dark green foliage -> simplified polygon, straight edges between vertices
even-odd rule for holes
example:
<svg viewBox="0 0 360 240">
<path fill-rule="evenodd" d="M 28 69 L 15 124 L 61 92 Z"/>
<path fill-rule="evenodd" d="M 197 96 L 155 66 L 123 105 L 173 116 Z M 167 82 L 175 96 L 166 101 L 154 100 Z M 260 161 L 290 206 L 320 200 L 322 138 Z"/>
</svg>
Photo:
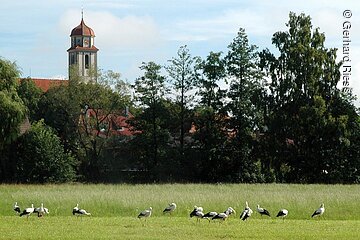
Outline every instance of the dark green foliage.
<svg viewBox="0 0 360 240">
<path fill-rule="evenodd" d="M 165 77 L 160 74 L 161 66 L 153 62 L 143 63 L 140 69 L 144 71 L 144 75 L 136 80 L 135 85 L 136 97 L 139 103 L 142 108 L 142 112 L 138 115 L 135 118 L 131 123 L 139 134 L 134 137 L 133 144 L 138 147 L 136 156 L 144 171 L 148 172 L 150 181 L 155 181 L 159 180 L 161 165 L 165 156 L 167 143 L 170 136 L 166 124 L 166 118 L 167 118 L 164 95 L 168 90 L 165 84 Z"/>
<path fill-rule="evenodd" d="M 197 57 L 192 57 L 189 50 L 186 45 L 180 47 L 177 53 L 177 57 L 170 60 L 169 61 L 170 64 L 165 67 L 168 73 L 171 81 L 171 86 L 175 96 L 175 102 L 179 105 L 180 111 L 178 115 L 179 127 L 180 136 L 174 135 L 175 139 L 179 141 L 180 157 L 185 155 L 184 151 L 186 132 L 186 128 L 185 124 L 191 117 L 191 113 L 188 108 L 191 107 L 194 97 L 190 92 L 195 86 L 196 77 L 195 72 L 195 65 L 198 59 Z"/>
<path fill-rule="evenodd" d="M 253 158 L 252 150 L 253 148 L 253 134 L 260 126 L 261 104 L 254 100 L 258 100 L 257 95 L 261 92 L 262 82 L 262 74 L 257 66 L 258 62 L 258 53 L 256 52 L 257 46 L 249 44 L 248 38 L 244 29 L 240 28 L 237 36 L 228 47 L 229 51 L 225 59 L 228 78 L 230 79 L 230 87 L 227 95 L 230 100 L 226 107 L 230 117 L 227 122 L 226 127 L 231 134 L 227 148 L 231 162 L 231 169 L 238 182 L 262 182 L 257 162 L 258 160 Z"/>
<path fill-rule="evenodd" d="M 0 59 L 0 123 L 1 121 L 0 130 L 0 152 L 5 146 L 5 144 L 11 143 L 18 136 L 19 130 L 19 125 L 25 118 L 26 107 L 16 91 L 18 85 L 17 81 L 19 77 L 20 73 L 15 63 L 12 63 L 6 60 Z"/>
<path fill-rule="evenodd" d="M 53 183 L 75 181 L 75 169 L 76 161 L 70 154 L 65 152 L 60 140 L 52 129 L 46 126 L 43 121 L 33 122 L 31 129 L 25 134 L 18 139 L 17 146 L 17 153 L 16 178 L 18 182 L 25 183 Z"/>
<path fill-rule="evenodd" d="M 199 159 L 194 164 L 199 180 L 207 182 L 230 181 L 231 171 L 225 167 L 228 163 L 225 148 L 228 138 L 228 133 L 225 128 L 226 122 L 228 116 L 224 107 L 224 100 L 227 92 L 219 87 L 220 81 L 224 81 L 225 73 L 225 62 L 221 57 L 221 53 L 215 53 L 211 52 L 206 59 L 199 62 L 197 66 L 197 82 L 198 88 L 199 104 L 195 110 L 194 125 L 196 131 L 192 134 L 195 142 L 193 146 L 197 153 L 194 159 Z"/>
<path fill-rule="evenodd" d="M 17 91 L 20 97 L 23 101 L 25 105 L 27 108 L 27 114 L 31 123 L 34 121 L 39 120 L 37 115 L 39 111 L 38 104 L 43 93 L 41 89 L 37 87 L 33 81 L 29 78 L 25 78 L 27 79 L 21 79 L 20 83 L 17 89 Z"/>
<path fill-rule="evenodd" d="M 266 49 L 262 54 L 262 65 L 267 72 L 271 80 L 267 105 L 268 110 L 265 123 L 268 130 L 265 134 L 265 141 L 271 141 L 264 150 L 273 157 L 271 163 L 266 166 L 270 168 L 275 168 L 279 179 L 290 182 L 323 182 L 340 181 L 339 174 L 350 167 L 347 153 L 354 147 L 351 142 L 352 134 L 357 134 L 352 129 L 357 127 L 358 117 L 352 104 L 346 101 L 337 86 L 340 79 L 340 63 L 336 63 L 336 50 L 324 48 L 325 35 L 317 29 L 313 30 L 310 17 L 303 14 L 297 16 L 290 12 L 290 19 L 287 25 L 288 31 L 275 33 L 273 37 L 273 43 L 278 49 L 280 54 L 277 58 Z M 352 161 L 356 161 L 357 157 L 353 156 Z"/>
<path fill-rule="evenodd" d="M 0 58 L 0 157 L 0 181 L 7 181 L 13 177 L 14 164 L 10 156 L 11 152 L 10 146 L 17 138 L 19 136 L 20 124 L 23 123 L 26 117 L 26 107 L 17 92 L 18 80 L 20 73 L 15 63 Z"/>
</svg>

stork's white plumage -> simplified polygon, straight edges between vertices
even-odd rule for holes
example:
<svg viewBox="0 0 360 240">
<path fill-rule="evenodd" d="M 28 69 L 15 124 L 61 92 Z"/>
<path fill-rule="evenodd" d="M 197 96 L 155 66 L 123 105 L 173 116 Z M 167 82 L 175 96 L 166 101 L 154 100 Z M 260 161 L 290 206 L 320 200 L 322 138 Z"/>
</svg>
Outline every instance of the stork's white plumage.
<svg viewBox="0 0 360 240">
<path fill-rule="evenodd" d="M 225 213 L 220 213 L 218 214 L 212 218 L 212 220 L 216 220 L 217 219 L 225 221 L 228 217 L 229 216 Z"/>
<path fill-rule="evenodd" d="M 38 217 L 42 217 L 45 213 L 45 211 L 43 203 L 41 203 L 41 205 L 38 211 Z"/>
<path fill-rule="evenodd" d="M 16 201 L 13 208 L 15 212 L 20 213 L 21 212 L 20 208 L 17 203 Z"/>
<path fill-rule="evenodd" d="M 276 217 L 280 217 L 285 218 L 288 214 L 288 210 L 285 209 L 281 209 L 278 213 Z"/>
<path fill-rule="evenodd" d="M 236 212 L 232 207 L 228 207 L 228 209 L 223 212 L 225 213 L 229 216 L 232 214 L 236 214 Z"/>
<path fill-rule="evenodd" d="M 138 218 L 145 218 L 145 222 L 146 220 L 146 219 L 150 217 L 152 212 L 152 207 L 149 207 L 149 209 L 142 211 L 138 216 Z"/>
<path fill-rule="evenodd" d="M 248 206 L 248 202 L 246 200 L 246 205 L 244 210 L 243 211 L 240 216 L 240 219 L 244 221 L 248 219 L 252 214 L 253 213 L 252 209 Z"/>
<path fill-rule="evenodd" d="M 190 217 L 193 218 L 191 217 L 195 217 L 197 218 L 196 221 L 199 222 L 201 218 L 205 217 L 204 216 L 204 213 L 201 211 L 199 211 L 203 209 L 202 208 L 200 209 L 196 207 L 195 207 L 193 211 L 190 213 Z"/>
<path fill-rule="evenodd" d="M 203 212 L 203 208 L 201 207 L 194 206 L 194 208 L 192 212 L 190 214 L 190 218 L 195 217 L 193 216 L 197 216 L 197 213 L 200 212 L 202 213 Z"/>
<path fill-rule="evenodd" d="M 84 209 L 79 209 L 79 204 L 77 204 L 73 209 L 72 213 L 74 214 L 72 215 L 85 216 L 83 215 L 89 216 L 92 214 L 88 212 Z"/>
<path fill-rule="evenodd" d="M 203 207 L 199 206 L 201 207 L 195 206 L 194 207 L 194 211 L 196 208 L 196 211 L 203 212 Z"/>
<path fill-rule="evenodd" d="M 314 217 L 319 216 L 320 217 L 325 211 L 324 203 L 323 202 L 317 210 L 315 210 L 315 211 L 312 215 L 311 217 Z"/>
<path fill-rule="evenodd" d="M 204 215 L 202 218 L 205 218 L 210 220 L 211 219 L 217 215 L 219 214 L 216 212 L 209 212 L 205 214 Z"/>
<path fill-rule="evenodd" d="M 174 210 L 175 212 L 176 207 L 177 207 L 175 203 L 170 203 L 172 204 L 168 204 L 170 205 L 164 209 L 163 212 L 164 213 L 170 213 L 171 214 Z"/>
<path fill-rule="evenodd" d="M 264 208 L 261 208 L 258 204 L 257 206 L 257 211 L 260 215 L 261 213 L 261 216 L 265 215 L 270 217 L 270 215 L 269 211 Z"/>
<path fill-rule="evenodd" d="M 84 209 L 79 209 L 77 213 L 77 214 L 81 215 L 85 215 L 89 216 L 92 214 L 88 212 Z"/>
<path fill-rule="evenodd" d="M 50 214 L 49 210 L 47 209 L 49 208 L 44 207 L 44 210 L 46 214 Z"/>
<path fill-rule="evenodd" d="M 32 213 L 37 213 L 38 218 L 39 217 L 42 217 L 45 213 L 45 208 L 44 210 L 43 202 L 40 207 L 34 208 L 34 212 Z"/>
<path fill-rule="evenodd" d="M 21 214 L 20 213 L 20 217 L 24 216 L 24 215 L 28 217 L 33 213 L 35 209 L 34 210 L 34 205 L 32 204 L 33 205 L 29 208 L 25 208 Z"/>
<path fill-rule="evenodd" d="M 79 209 L 79 205 L 77 202 L 77 205 L 73 208 L 72 213 L 74 216 L 76 214 Z"/>
</svg>

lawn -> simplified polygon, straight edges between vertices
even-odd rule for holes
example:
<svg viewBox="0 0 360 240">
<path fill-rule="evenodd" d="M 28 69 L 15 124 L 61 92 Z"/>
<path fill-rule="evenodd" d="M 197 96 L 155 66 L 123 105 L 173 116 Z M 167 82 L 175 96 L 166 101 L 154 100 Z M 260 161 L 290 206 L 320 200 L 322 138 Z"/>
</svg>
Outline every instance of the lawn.
<svg viewBox="0 0 360 240">
<path fill-rule="evenodd" d="M 358 202 L 360 198 L 360 185 L 296 185 L 274 184 L 174 184 L 152 185 L 102 185 L 64 184 L 66 185 L 0 185 L 0 239 L 196 239 L 333 239 L 360 239 L 360 210 Z M 194 205 L 201 206 L 207 211 L 216 211 L 221 212 L 230 206 L 237 210 L 237 214 L 224 222 L 209 222 L 204 220 L 197 224 L 195 219 L 190 219 L 189 214 Z M 27 219 L 18 217 L 11 208 L 16 200 L 21 207 L 29 207 L 33 202 L 35 206 L 40 206 L 41 202 L 50 210 L 50 215 L 38 219 L 34 214 Z M 256 203 L 268 209 L 274 216 L 281 207 L 289 210 L 289 216 L 284 221 L 280 219 L 263 217 L 255 212 Z M 91 213 L 92 217 L 73 217 L 71 212 L 76 203 Z M 247 222 L 240 221 L 239 216 L 245 205 L 247 200 L 254 213 Z M 310 219 L 311 214 L 324 201 L 326 210 L 322 219 Z M 146 222 L 136 218 L 139 212 L 151 206 L 154 213 Z M 162 214 L 162 210 L 171 202 L 177 203 L 177 210 L 170 216 Z"/>
</svg>

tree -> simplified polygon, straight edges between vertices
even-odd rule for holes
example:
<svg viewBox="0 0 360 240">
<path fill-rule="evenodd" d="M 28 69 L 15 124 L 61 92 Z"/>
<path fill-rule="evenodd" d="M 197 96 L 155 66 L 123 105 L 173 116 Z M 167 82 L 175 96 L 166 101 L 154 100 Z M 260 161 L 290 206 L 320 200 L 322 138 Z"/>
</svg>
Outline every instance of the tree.
<svg viewBox="0 0 360 240">
<path fill-rule="evenodd" d="M 18 182 L 25 183 L 49 183 L 66 182 L 75 180 L 75 171 L 76 161 L 70 154 L 65 152 L 60 140 L 52 129 L 44 124 L 43 119 L 38 122 L 34 122 L 31 128 L 27 133 L 20 137 L 17 143 L 17 150 L 16 154 L 18 159 L 17 164 L 16 178 Z"/>
<path fill-rule="evenodd" d="M 227 56 L 225 57 L 227 74 L 230 81 L 230 86 L 227 97 L 231 100 L 227 106 L 230 117 L 227 128 L 232 131 L 233 138 L 228 147 L 231 149 L 233 162 L 232 168 L 236 171 L 235 173 L 239 181 L 260 181 L 257 163 L 251 156 L 253 141 L 252 133 L 259 127 L 258 121 L 260 113 L 258 105 L 255 101 L 258 93 L 261 88 L 262 75 L 259 68 L 257 67 L 258 59 L 257 47 L 254 45 L 250 45 L 244 29 L 240 28 L 237 35 L 228 47 L 229 50 Z"/>
<path fill-rule="evenodd" d="M 33 82 L 31 78 L 21 79 L 19 85 L 17 89 L 18 94 L 23 101 L 25 105 L 27 108 L 27 114 L 30 120 L 30 122 L 32 122 L 40 119 L 37 119 L 37 115 L 38 111 L 39 111 L 38 106 L 41 96 L 43 93 L 41 89 L 36 86 L 34 82 Z"/>
<path fill-rule="evenodd" d="M 70 92 L 70 88 L 78 86 L 70 83 L 68 87 L 63 85 L 51 88 L 45 93 L 41 97 L 38 106 L 39 106 L 38 117 L 44 119 L 45 124 L 53 128 L 59 136 L 66 151 L 72 152 L 75 156 L 79 148 L 77 130 L 79 122 L 79 117 L 81 113 L 81 107 L 79 103 L 78 95 L 74 94 Z"/>
<path fill-rule="evenodd" d="M 130 105 L 130 96 L 121 94 L 108 85 L 109 81 L 103 75 L 101 83 L 94 82 L 84 83 L 76 70 L 71 69 L 69 83 L 67 86 L 60 86 L 52 88 L 43 96 L 40 102 L 40 115 L 44 118 L 46 123 L 55 129 L 59 135 L 67 151 L 71 151 L 80 161 L 80 171 L 87 181 L 99 181 L 104 170 L 102 155 L 111 136 L 112 127 L 114 127 L 111 122 L 114 115 L 121 115 L 126 106 Z"/>
<path fill-rule="evenodd" d="M 221 56 L 221 52 L 218 53 L 210 52 L 206 59 L 198 63 L 197 68 L 197 84 L 198 88 L 197 95 L 200 97 L 198 106 L 195 109 L 194 125 L 196 130 L 194 134 L 195 144 L 192 145 L 198 147 L 198 154 L 200 161 L 194 169 L 201 170 L 196 174 L 201 177 L 198 179 L 209 182 L 224 181 L 231 181 L 229 178 L 228 164 L 225 147 L 228 137 L 226 129 L 226 121 L 228 116 L 224 107 L 224 100 L 226 96 L 226 90 L 222 90 L 219 85 L 219 81 L 224 80 L 225 74 L 225 63 Z"/>
<path fill-rule="evenodd" d="M 279 51 L 278 58 L 268 50 L 264 50 L 261 55 L 261 65 L 266 71 L 271 80 L 269 87 L 269 115 L 267 121 L 269 140 L 268 152 L 272 152 L 274 160 L 273 166 L 278 173 L 278 177 L 285 181 L 308 182 L 328 181 L 329 176 L 339 171 L 332 165 L 336 161 L 338 166 L 344 165 L 344 161 L 349 161 L 344 157 L 345 153 L 352 145 L 350 139 L 353 126 L 357 126 L 357 115 L 354 108 L 344 98 L 337 87 L 337 83 L 340 79 L 340 69 L 341 63 L 336 63 L 336 49 L 329 49 L 324 46 L 326 36 L 318 28 L 312 29 L 311 18 L 303 14 L 297 15 L 291 11 L 287 25 L 289 31 L 278 32 L 273 35 L 272 41 Z"/>
<path fill-rule="evenodd" d="M 140 115 L 136 116 L 132 124 L 139 133 L 132 143 L 138 143 L 139 158 L 143 160 L 145 171 L 149 171 L 153 180 L 158 180 L 159 177 L 157 172 L 160 165 L 160 161 L 164 156 L 164 147 L 168 140 L 169 136 L 168 132 L 163 123 L 163 112 L 165 99 L 164 96 L 168 90 L 165 84 L 165 77 L 160 74 L 161 66 L 153 62 L 150 62 L 141 64 L 140 69 L 144 71 L 144 75 L 135 80 L 135 97 L 143 111 Z"/>
<path fill-rule="evenodd" d="M 19 135 L 19 126 L 24 120 L 26 116 L 26 107 L 17 92 L 18 81 L 20 73 L 16 64 L 4 59 L 0 59 L 0 131 L 0 181 L 8 180 L 12 177 L 13 173 L 13 166 L 14 164 L 9 157 L 9 148 L 11 143 L 16 140 Z"/>
<path fill-rule="evenodd" d="M 130 96 L 130 84 L 127 82 L 121 79 L 121 74 L 117 72 L 110 70 L 105 71 L 99 70 L 97 76 L 98 74 L 97 82 L 101 85 L 108 86 L 106 87 L 111 87 L 114 91 L 118 93 L 122 96 Z"/>
<path fill-rule="evenodd" d="M 180 120 L 180 135 L 179 139 L 180 143 L 180 155 L 183 156 L 184 154 L 184 149 L 185 127 L 185 123 L 189 118 L 189 113 L 188 108 L 194 98 L 190 93 L 194 88 L 196 79 L 195 74 L 195 64 L 198 58 L 191 57 L 188 49 L 186 45 L 185 46 L 181 46 L 177 53 L 177 58 L 173 58 L 169 61 L 170 65 L 166 66 L 166 69 L 172 81 L 173 86 L 176 96 L 176 100 L 180 107 L 180 112 L 179 116 Z"/>
<path fill-rule="evenodd" d="M 100 180 L 102 167 L 101 159 L 103 151 L 110 137 L 115 126 L 112 125 L 112 117 L 115 115 L 119 115 L 124 114 L 123 111 L 129 103 L 128 100 L 128 96 L 123 96 L 113 91 L 110 87 L 101 85 L 97 83 L 88 82 L 90 83 L 80 83 L 77 87 L 77 91 L 83 93 L 78 97 L 79 101 L 78 103 L 81 108 L 81 114 L 79 115 L 77 128 L 78 142 L 84 155 L 82 163 L 83 172 L 87 178 L 96 181 Z"/>
</svg>

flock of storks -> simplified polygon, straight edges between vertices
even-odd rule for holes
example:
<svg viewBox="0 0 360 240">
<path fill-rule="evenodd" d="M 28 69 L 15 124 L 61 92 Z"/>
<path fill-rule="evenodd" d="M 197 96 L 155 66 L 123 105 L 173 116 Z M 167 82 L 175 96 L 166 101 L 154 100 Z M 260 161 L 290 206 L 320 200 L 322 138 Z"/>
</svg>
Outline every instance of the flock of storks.
<svg viewBox="0 0 360 240">
<path fill-rule="evenodd" d="M 201 219 L 214 220 L 218 219 L 221 220 L 225 220 L 232 214 L 237 213 L 232 207 L 228 207 L 225 211 L 220 213 L 212 211 L 210 212 L 204 213 L 202 207 L 194 206 L 193 210 L 190 214 L 190 218 L 196 217 L 198 222 Z M 45 208 L 42 202 L 40 207 L 34 208 L 34 205 L 28 208 L 25 208 L 22 212 L 16 201 L 13 208 L 15 212 L 19 213 L 20 217 L 25 216 L 29 217 L 31 214 L 36 213 L 38 217 L 42 217 L 46 214 L 49 214 L 49 209 Z M 253 212 L 246 201 L 245 207 L 240 216 L 241 220 L 245 221 L 251 216 Z M 89 216 L 92 214 L 83 209 L 79 208 L 79 203 L 73 208 L 72 213 L 73 215 L 84 216 Z M 151 216 L 152 212 L 152 207 L 143 211 L 138 215 L 138 218 L 144 218 L 145 220 Z M 320 216 L 325 212 L 325 208 L 323 202 L 318 209 L 314 211 L 311 217 L 315 217 Z M 177 206 L 175 203 L 172 203 L 162 211 L 165 214 L 174 212 Z M 269 211 L 257 205 L 256 211 L 262 216 L 264 215 L 270 217 Z M 288 210 L 282 209 L 277 213 L 276 217 L 285 218 L 288 214 Z"/>
<path fill-rule="evenodd" d="M 237 212 L 231 207 L 228 207 L 225 211 L 220 213 L 212 211 L 210 212 L 204 213 L 202 207 L 194 206 L 193 210 L 190 214 L 190 218 L 196 217 L 198 222 L 201 219 L 215 220 L 217 219 L 221 220 L 225 220 L 232 214 Z M 241 220 L 245 221 L 251 216 L 253 212 L 246 201 L 246 205 L 240 216 Z M 318 209 L 314 211 L 311 217 L 321 216 L 325 212 L 325 208 L 323 202 Z M 138 216 L 138 218 L 145 218 L 145 220 L 151 216 L 152 210 L 152 206 L 150 208 L 141 212 Z M 264 208 L 262 208 L 257 204 L 257 211 L 261 216 L 265 215 L 270 217 L 269 211 Z M 172 213 L 176 208 L 176 203 L 172 203 L 162 211 L 165 213 Z M 281 209 L 276 216 L 277 217 L 285 218 L 288 214 L 288 210 L 284 209 Z"/>
</svg>

